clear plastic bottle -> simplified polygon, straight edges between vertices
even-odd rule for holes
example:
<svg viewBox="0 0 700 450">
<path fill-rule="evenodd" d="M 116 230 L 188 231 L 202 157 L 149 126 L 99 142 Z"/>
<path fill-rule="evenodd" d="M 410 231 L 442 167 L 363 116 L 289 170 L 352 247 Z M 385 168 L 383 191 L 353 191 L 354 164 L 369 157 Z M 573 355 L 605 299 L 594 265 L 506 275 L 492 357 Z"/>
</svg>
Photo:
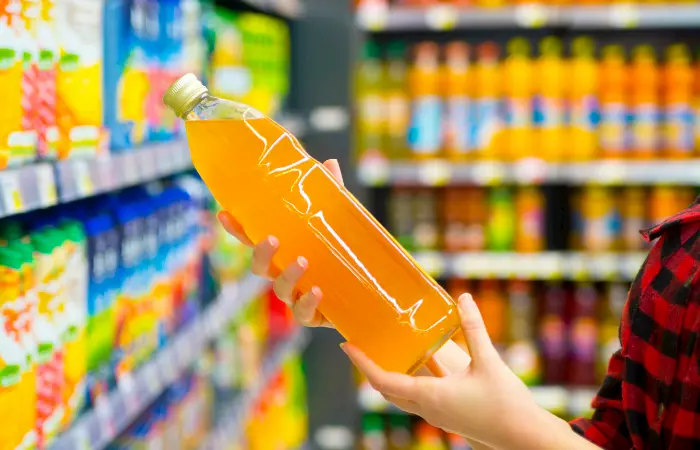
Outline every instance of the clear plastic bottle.
<svg viewBox="0 0 700 450">
<path fill-rule="evenodd" d="M 412 373 L 459 328 L 459 320 L 455 303 L 443 289 L 423 271 L 411 257 L 342 185 L 322 165 L 307 154 L 295 137 L 282 127 L 249 106 L 213 97 L 193 75 L 189 74 L 177 81 L 167 92 L 164 100 L 186 123 L 185 127 L 194 165 L 219 203 L 239 221 L 252 241 L 259 242 L 271 235 L 279 238 L 280 246 L 273 260 L 275 267 L 284 268 L 301 256 L 308 260 L 308 269 L 298 285 L 303 293 L 316 286 L 322 290 L 323 296 L 319 309 L 335 326 L 342 335 L 386 370 Z"/>
</svg>

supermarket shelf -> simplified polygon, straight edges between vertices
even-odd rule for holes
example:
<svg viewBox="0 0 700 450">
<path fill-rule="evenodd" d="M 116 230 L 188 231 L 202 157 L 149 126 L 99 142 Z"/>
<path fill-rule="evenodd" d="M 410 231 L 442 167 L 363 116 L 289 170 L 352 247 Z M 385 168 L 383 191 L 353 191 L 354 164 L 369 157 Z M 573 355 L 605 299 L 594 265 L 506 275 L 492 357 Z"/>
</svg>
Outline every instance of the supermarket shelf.
<svg viewBox="0 0 700 450">
<path fill-rule="evenodd" d="M 579 29 L 663 28 L 690 28 L 700 26 L 700 4 L 650 5 L 620 4 L 597 6 L 571 7 L 555 7 L 534 3 L 512 7 L 494 8 L 460 8 L 448 5 L 439 5 L 423 9 L 407 7 L 388 7 L 380 5 L 372 5 L 358 9 L 356 17 L 358 26 L 362 29 L 373 32 L 424 31 L 446 31 L 460 29 L 524 28 L 559 27 Z"/>
<path fill-rule="evenodd" d="M 591 407 L 591 401 L 598 390 L 598 387 L 580 388 L 572 388 L 561 386 L 532 386 L 530 390 L 535 400 L 541 407 L 561 416 L 576 417 L 589 414 Z M 379 393 L 367 384 L 363 384 L 358 391 L 358 400 L 361 408 L 364 412 L 375 413 L 384 413 L 405 414 L 405 412 L 388 403 Z"/>
<path fill-rule="evenodd" d="M 543 184 L 560 183 L 576 185 L 592 184 L 613 185 L 638 185 L 671 184 L 700 186 L 700 159 L 693 159 L 682 161 L 629 161 L 605 160 L 583 163 L 561 164 L 547 163 L 535 158 L 514 163 L 487 162 L 457 163 L 446 160 L 434 160 L 422 162 L 390 162 L 375 160 L 360 162 L 358 169 L 358 176 L 363 185 L 373 187 L 392 185 L 444 186 L 464 184 L 493 185 L 504 183 L 521 184 Z"/>
<path fill-rule="evenodd" d="M 414 257 L 420 266 L 433 277 L 440 278 L 449 277 L 472 278 L 514 278 L 548 280 L 564 279 L 582 281 L 587 280 L 594 281 L 633 280 L 646 257 L 646 252 L 610 253 L 561 252 L 518 253 L 506 252 L 470 252 L 448 253 L 426 251 L 414 253 Z"/>
<path fill-rule="evenodd" d="M 192 167 L 188 148 L 185 141 L 173 142 L 146 146 L 130 152 L 110 154 L 98 158 L 69 160 L 52 163 L 39 163 L 0 172 L 0 218 L 44 208 L 150 181 L 162 177 L 179 173 Z"/>
<path fill-rule="evenodd" d="M 244 423 L 254 404 L 282 365 L 287 357 L 304 349 L 310 340 L 310 333 L 304 329 L 298 329 L 290 339 L 278 343 L 273 349 L 263 363 L 262 374 L 255 385 L 245 391 L 225 408 L 217 425 L 206 440 L 201 450 L 221 450 L 230 448 L 231 444 L 240 440 Z"/>
<path fill-rule="evenodd" d="M 72 450 L 86 448 L 93 450 L 103 450 L 139 416 L 168 386 L 185 372 L 199 357 L 208 341 L 221 333 L 226 323 L 233 318 L 267 286 L 268 282 L 251 274 L 240 282 L 225 285 L 218 299 L 194 322 L 180 332 L 167 347 L 160 351 L 154 358 L 139 369 L 131 376 L 122 378 L 117 389 L 98 403 L 94 409 L 86 414 L 70 429 L 61 435 L 49 449 L 53 450 Z"/>
</svg>

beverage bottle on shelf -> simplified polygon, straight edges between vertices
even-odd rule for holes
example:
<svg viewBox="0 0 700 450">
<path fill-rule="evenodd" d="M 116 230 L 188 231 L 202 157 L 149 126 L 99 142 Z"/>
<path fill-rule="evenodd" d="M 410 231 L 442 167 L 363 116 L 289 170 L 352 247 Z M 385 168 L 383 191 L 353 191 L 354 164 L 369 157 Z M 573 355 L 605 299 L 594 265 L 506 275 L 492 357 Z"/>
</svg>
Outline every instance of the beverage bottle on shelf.
<svg viewBox="0 0 700 450">
<path fill-rule="evenodd" d="M 497 141 L 502 139 L 503 125 L 501 114 L 501 89 L 499 65 L 499 46 L 493 42 L 484 42 L 477 47 L 477 59 L 474 71 L 474 86 L 473 90 L 474 112 L 474 119 L 472 129 L 475 154 L 485 160 L 496 160 L 500 158 L 497 152 Z"/>
<path fill-rule="evenodd" d="M 505 102 L 505 116 L 506 138 L 502 141 L 498 151 L 506 160 L 515 160 L 535 156 L 535 150 L 533 144 L 533 103 L 534 67 L 530 52 L 530 44 L 526 38 L 515 38 L 508 42 L 508 55 L 502 67 L 503 75 L 502 79 Z"/>
<path fill-rule="evenodd" d="M 627 82 L 627 70 L 623 48 L 618 45 L 608 45 L 603 48 L 600 66 L 600 120 L 599 137 L 602 156 L 608 158 L 627 158 L 626 126 L 628 110 Z"/>
<path fill-rule="evenodd" d="M 362 435 L 361 446 L 362 450 L 386 450 L 389 448 L 385 432 L 384 423 L 381 416 L 373 414 L 367 414 L 362 417 Z"/>
<path fill-rule="evenodd" d="M 628 286 L 626 283 L 615 282 L 607 285 L 607 294 L 602 309 L 600 328 L 600 340 L 598 364 L 598 381 L 602 381 L 605 377 L 609 361 L 614 352 L 620 349 L 620 345 L 619 330 L 625 303 L 627 298 Z"/>
<path fill-rule="evenodd" d="M 21 129 L 23 111 L 22 104 L 23 60 L 23 51 L 22 40 L 18 39 L 16 34 L 20 17 L 21 5 L 19 1 L 13 2 L 4 1 L 0 3 L 0 56 L 0 82 L 6 93 L 0 115 L 0 170 L 12 165 L 16 165 L 17 161 L 13 158 L 12 143 L 17 132 Z"/>
<path fill-rule="evenodd" d="M 622 249 L 631 251 L 643 249 L 645 244 L 639 232 L 647 226 L 646 202 L 647 204 L 646 194 L 643 188 L 639 187 L 628 187 L 622 190 L 619 200 L 619 207 L 622 221 L 621 230 Z"/>
<path fill-rule="evenodd" d="M 389 200 L 389 205 L 390 219 L 389 227 L 393 235 L 403 247 L 410 251 L 415 250 L 416 246 L 413 233 L 416 226 L 416 219 L 414 207 L 414 190 L 409 188 L 395 188 L 392 193 Z"/>
<path fill-rule="evenodd" d="M 688 206 L 687 204 L 682 206 L 679 201 L 678 191 L 679 187 L 663 186 L 656 186 L 651 189 L 648 201 L 649 222 L 652 226 L 660 223 L 671 217 Z"/>
<path fill-rule="evenodd" d="M 630 119 L 630 149 L 637 158 L 644 159 L 654 158 L 658 155 L 660 134 L 659 125 L 659 92 L 660 82 L 659 71 L 653 48 L 648 45 L 641 45 L 634 48 L 632 58 L 629 80 L 631 110 Z"/>
<path fill-rule="evenodd" d="M 389 432 L 388 437 L 390 450 L 410 450 L 412 446 L 411 419 L 409 415 L 401 414 L 394 414 L 389 417 Z"/>
<path fill-rule="evenodd" d="M 487 212 L 485 193 L 484 189 L 471 187 L 453 187 L 446 189 L 443 200 L 444 238 L 444 246 L 447 251 L 474 251 L 483 250 L 485 246 L 485 234 L 484 227 L 487 217 Z"/>
<path fill-rule="evenodd" d="M 186 75 L 170 88 L 163 100 L 181 117 L 187 119 L 185 126 L 194 165 L 218 202 L 238 219 L 253 242 L 259 242 L 271 235 L 279 239 L 280 245 L 273 261 L 276 267 L 286 267 L 302 255 L 308 257 L 308 268 L 298 287 L 303 292 L 317 286 L 322 290 L 325 300 L 319 309 L 336 327 L 342 335 L 385 369 L 402 372 L 413 372 L 460 327 L 455 303 L 439 285 L 427 275 L 398 243 L 324 167 L 305 152 L 298 140 L 278 124 L 249 106 L 209 96 L 206 88 L 192 75 Z M 348 298 L 364 300 L 347 303 Z"/>
<path fill-rule="evenodd" d="M 359 158 L 386 158 L 383 138 L 385 129 L 386 112 L 384 94 L 384 68 L 381 61 L 379 48 L 375 43 L 369 41 L 364 44 L 362 58 L 358 67 L 357 76 L 356 94 L 358 99 L 357 141 Z"/>
<path fill-rule="evenodd" d="M 535 120 L 538 130 L 540 154 L 538 156 L 547 161 L 559 162 L 564 155 L 565 125 L 566 69 L 565 62 L 562 57 L 562 44 L 559 38 L 550 36 L 543 39 L 540 43 L 540 55 L 537 65 L 537 75 L 535 82 L 538 88 L 535 110 Z"/>
<path fill-rule="evenodd" d="M 501 285 L 497 280 L 487 279 L 481 282 L 479 295 L 474 298 L 477 303 L 489 335 L 494 345 L 501 351 L 505 343 L 506 334 L 507 307 L 508 303 Z"/>
<path fill-rule="evenodd" d="M 386 120 L 386 152 L 390 158 L 403 158 L 407 156 L 407 131 L 410 120 L 410 104 L 407 90 L 408 86 L 408 65 L 406 59 L 406 48 L 404 43 L 399 41 L 393 41 L 387 47 L 385 104 Z"/>
<path fill-rule="evenodd" d="M 411 119 L 408 136 L 408 142 L 414 158 L 428 158 L 437 156 L 442 146 L 443 136 L 443 104 L 441 96 L 438 57 L 439 59 L 439 48 L 435 42 L 421 42 L 414 47 L 414 59 L 409 74 L 409 90 L 411 98 Z"/>
<path fill-rule="evenodd" d="M 473 285 L 471 281 L 461 278 L 450 278 L 446 287 L 448 293 L 456 302 L 463 293 L 472 293 Z M 451 339 L 463 348 L 467 350 L 467 346 L 464 334 L 457 332 Z"/>
<path fill-rule="evenodd" d="M 597 313 L 598 295 L 595 287 L 590 283 L 578 283 L 575 288 L 573 298 L 569 340 L 570 344 L 569 383 L 573 385 L 590 386 L 596 384 L 596 369 L 598 338 L 598 330 L 599 326 Z"/>
<path fill-rule="evenodd" d="M 695 147 L 694 155 L 697 156 L 700 154 L 700 58 L 698 58 L 696 53 L 695 61 L 693 65 L 693 74 L 694 78 L 692 100 L 692 109 L 694 118 L 693 133 L 694 149 Z"/>
<path fill-rule="evenodd" d="M 446 445 L 443 439 L 443 431 L 424 422 L 419 422 L 416 431 L 416 440 L 413 449 L 416 450 L 447 450 Z"/>
<path fill-rule="evenodd" d="M 470 75 L 469 64 L 470 50 L 468 44 L 458 41 L 449 43 L 445 47 L 445 60 L 443 68 L 445 104 L 445 127 L 444 144 L 446 155 L 454 159 L 466 159 L 470 157 L 472 148 L 470 140 L 469 128 L 471 119 L 471 101 L 469 97 L 469 87 Z"/>
<path fill-rule="evenodd" d="M 619 237 L 620 227 L 620 223 L 619 212 L 614 200 L 613 194 L 610 190 L 603 187 L 595 186 L 584 188 L 581 198 L 582 221 L 581 226 L 582 248 L 587 251 L 611 251 L 616 249 Z"/>
<path fill-rule="evenodd" d="M 564 286 L 559 282 L 551 282 L 546 285 L 543 309 L 539 325 L 539 335 L 542 354 L 543 372 L 543 383 L 548 384 L 562 384 L 566 379 L 567 341 L 567 333 L 564 315 L 566 310 L 567 294 Z"/>
<path fill-rule="evenodd" d="M 598 63 L 595 59 L 595 49 L 594 42 L 590 38 L 581 36 L 574 39 L 572 46 L 572 57 L 569 63 L 570 82 L 569 87 L 569 119 L 570 123 L 569 134 L 569 158 L 574 161 L 584 161 L 594 159 L 598 153 L 598 139 L 596 134 L 600 119 L 598 98 L 599 92 L 599 78 Z"/>
<path fill-rule="evenodd" d="M 487 227 L 487 248 L 492 251 L 509 251 L 513 249 L 514 245 L 516 229 L 516 215 L 512 192 L 508 187 L 495 187 L 490 190 L 489 197 L 489 217 Z"/>
<path fill-rule="evenodd" d="M 542 191 L 536 187 L 528 186 L 530 187 L 521 187 L 516 190 L 515 201 L 516 214 L 515 249 L 518 252 L 536 252 L 544 250 L 545 244 L 545 200 Z"/>
<path fill-rule="evenodd" d="M 438 202 L 437 191 L 428 188 L 414 191 L 415 220 L 413 232 L 413 241 L 417 250 L 438 250 L 442 242 L 441 229 L 438 216 Z"/>
<path fill-rule="evenodd" d="M 507 328 L 509 332 L 508 343 L 504 357 L 505 362 L 516 375 L 529 385 L 537 385 L 540 379 L 540 366 L 537 342 L 537 332 L 535 327 L 537 316 L 537 303 L 533 293 L 533 287 L 531 282 L 520 280 L 511 281 L 508 293 L 508 324 Z"/>
<path fill-rule="evenodd" d="M 691 67 L 690 54 L 687 46 L 683 44 L 675 44 L 668 47 L 666 51 L 666 62 L 663 71 L 663 102 L 664 106 L 663 121 L 663 153 L 670 158 L 688 158 L 692 156 L 694 148 L 693 128 L 694 116 L 691 103 L 692 102 L 694 75 Z"/>
<path fill-rule="evenodd" d="M 40 87 L 37 92 L 37 108 L 35 116 L 38 141 L 38 158 L 52 160 L 57 158 L 58 130 L 56 116 L 57 76 L 58 64 L 60 55 L 57 41 L 56 18 L 56 7 L 55 0 L 41 0 L 41 6 L 40 19 L 36 30 L 39 53 L 38 64 L 37 83 Z"/>
<path fill-rule="evenodd" d="M 581 250 L 583 245 L 583 224 L 584 224 L 582 207 L 582 200 L 583 194 L 580 189 L 574 189 L 570 191 L 570 208 L 571 212 L 570 219 L 569 245 L 572 250 Z"/>
</svg>

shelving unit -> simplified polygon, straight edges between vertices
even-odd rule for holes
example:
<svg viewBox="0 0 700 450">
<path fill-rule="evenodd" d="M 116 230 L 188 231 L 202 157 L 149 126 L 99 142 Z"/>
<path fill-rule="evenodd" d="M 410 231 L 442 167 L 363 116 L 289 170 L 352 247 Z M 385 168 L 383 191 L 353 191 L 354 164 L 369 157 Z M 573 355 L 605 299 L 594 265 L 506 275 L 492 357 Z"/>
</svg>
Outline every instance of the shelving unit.
<svg viewBox="0 0 700 450">
<path fill-rule="evenodd" d="M 407 7 L 384 7 L 380 6 L 366 7 L 357 12 L 357 23 L 359 28 L 369 32 L 448 31 L 453 30 L 505 28 L 536 28 L 551 27 L 575 29 L 679 28 L 700 26 L 700 6 L 695 4 L 653 5 L 620 4 L 599 6 L 559 7 L 531 3 L 512 7 L 488 8 L 470 7 L 460 8 L 448 5 L 439 5 L 423 9 Z"/>
<path fill-rule="evenodd" d="M 540 185 L 558 183 L 570 185 L 598 184 L 603 185 L 643 185 L 666 184 L 694 186 L 700 186 L 700 160 L 695 159 L 676 161 L 661 160 L 655 161 L 630 161 L 608 160 L 567 164 L 548 163 L 538 159 L 531 159 L 513 163 L 491 162 L 462 163 L 441 159 L 422 162 L 409 162 L 366 161 L 359 164 L 358 173 L 361 184 L 370 187 L 401 185 L 437 186 L 468 184 L 482 185 L 513 184 Z"/>
<path fill-rule="evenodd" d="M 224 285 L 218 299 L 192 323 L 178 333 L 167 347 L 163 349 L 148 362 L 133 374 L 121 379 L 118 388 L 98 403 L 93 410 L 85 414 L 74 426 L 59 437 L 49 450 L 71 450 L 87 448 L 94 450 L 104 449 L 122 432 L 175 380 L 197 361 L 207 342 L 222 332 L 224 326 L 262 292 L 270 283 L 250 274 L 240 282 Z M 298 337 L 284 344 L 265 365 L 269 373 L 278 366 L 285 353 L 297 348 L 294 344 L 304 342 Z"/>
<path fill-rule="evenodd" d="M 522 253 L 510 252 L 473 252 L 447 253 L 426 251 L 414 253 L 414 257 L 421 267 L 433 277 L 442 278 L 451 277 L 474 278 L 514 278 L 544 280 L 606 281 L 632 281 L 647 256 L 645 252 L 609 253 L 557 252 Z"/>
</svg>

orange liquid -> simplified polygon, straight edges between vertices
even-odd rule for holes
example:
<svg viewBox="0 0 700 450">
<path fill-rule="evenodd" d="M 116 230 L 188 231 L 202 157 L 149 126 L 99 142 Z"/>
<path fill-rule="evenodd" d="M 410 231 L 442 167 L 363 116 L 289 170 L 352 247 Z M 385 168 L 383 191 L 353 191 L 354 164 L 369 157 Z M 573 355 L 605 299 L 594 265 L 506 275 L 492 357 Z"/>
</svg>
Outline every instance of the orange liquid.
<svg viewBox="0 0 700 450">
<path fill-rule="evenodd" d="M 324 293 L 319 309 L 348 341 L 356 346 L 386 370 L 412 373 L 458 329 L 459 320 L 455 303 L 440 286 L 419 268 L 415 262 L 347 190 L 341 186 L 323 166 L 309 156 L 294 137 L 269 118 L 263 119 L 186 121 L 186 130 L 194 165 L 220 204 L 240 222 L 251 239 L 257 243 L 271 234 L 279 239 L 280 245 L 273 262 L 277 268 L 284 268 L 301 256 L 307 258 L 309 266 L 298 287 L 303 293 L 317 285 Z"/>
</svg>

